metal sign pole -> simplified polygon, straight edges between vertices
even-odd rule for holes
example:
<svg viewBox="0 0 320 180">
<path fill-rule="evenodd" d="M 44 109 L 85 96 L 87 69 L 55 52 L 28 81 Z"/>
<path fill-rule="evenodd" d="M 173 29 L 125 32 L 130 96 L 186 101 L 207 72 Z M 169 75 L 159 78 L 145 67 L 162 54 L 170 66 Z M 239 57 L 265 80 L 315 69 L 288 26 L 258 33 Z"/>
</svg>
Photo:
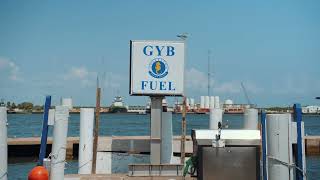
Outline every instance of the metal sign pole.
<svg viewBox="0 0 320 180">
<path fill-rule="evenodd" d="M 150 97 L 151 99 L 151 103 L 150 130 L 151 131 L 150 136 L 150 163 L 153 164 L 160 164 L 161 162 L 161 130 L 162 110 L 163 112 L 162 105 L 162 101 L 163 97 L 161 96 L 158 96 L 154 97 Z"/>
<path fill-rule="evenodd" d="M 303 142 L 302 135 L 301 125 L 302 119 L 302 112 L 301 105 L 299 104 L 294 104 L 294 108 L 293 106 L 294 112 L 294 117 L 297 124 L 297 150 L 296 155 L 297 159 L 297 163 L 296 163 L 299 169 L 297 170 L 296 171 L 296 179 L 299 180 L 303 180 L 304 178 L 303 169 L 304 171 L 303 164 L 303 153 L 302 140 Z"/>
</svg>

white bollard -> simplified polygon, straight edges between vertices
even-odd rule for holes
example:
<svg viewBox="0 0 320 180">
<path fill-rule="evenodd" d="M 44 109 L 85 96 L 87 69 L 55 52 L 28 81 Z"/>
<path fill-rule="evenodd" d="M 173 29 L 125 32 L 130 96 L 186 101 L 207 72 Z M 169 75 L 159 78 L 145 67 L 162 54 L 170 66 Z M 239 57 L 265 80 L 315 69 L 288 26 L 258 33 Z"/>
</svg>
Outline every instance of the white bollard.
<svg viewBox="0 0 320 180">
<path fill-rule="evenodd" d="M 55 115 L 55 121 L 53 131 L 53 141 L 52 148 L 51 163 L 51 167 L 50 180 L 60 180 L 64 179 L 65 160 L 66 156 L 67 141 L 68 123 L 69 114 L 69 110 L 67 106 L 56 106 Z"/>
<path fill-rule="evenodd" d="M 266 134 L 267 146 L 268 168 L 268 179 L 272 180 L 281 179 L 293 179 L 293 171 L 291 167 L 285 165 L 285 163 L 290 164 L 293 162 L 292 150 L 290 140 L 291 133 L 290 130 L 291 114 L 266 114 Z"/>
<path fill-rule="evenodd" d="M 249 109 L 245 109 L 244 116 L 244 129 L 253 130 L 258 130 L 258 110 L 256 109 L 251 108 Z"/>
<path fill-rule="evenodd" d="M 0 107 L 0 179 L 3 180 L 7 180 L 7 174 L 8 162 L 7 158 L 8 154 L 7 147 L 7 111 L 6 107 Z"/>
<path fill-rule="evenodd" d="M 79 169 L 78 173 L 81 174 L 91 174 L 92 167 L 93 149 L 93 134 L 94 114 L 94 108 L 81 108 L 80 111 L 80 132 L 79 153 Z"/>
<path fill-rule="evenodd" d="M 222 124 L 223 111 L 222 109 L 214 108 L 212 109 L 210 109 L 210 116 L 209 125 L 209 129 L 213 130 L 217 130 L 218 128 L 218 123 L 220 122 Z"/>
<path fill-rule="evenodd" d="M 173 142 L 172 137 L 173 139 L 172 122 L 172 112 L 162 112 L 162 116 L 161 131 L 161 164 L 170 164 L 173 154 L 172 144 Z"/>
</svg>

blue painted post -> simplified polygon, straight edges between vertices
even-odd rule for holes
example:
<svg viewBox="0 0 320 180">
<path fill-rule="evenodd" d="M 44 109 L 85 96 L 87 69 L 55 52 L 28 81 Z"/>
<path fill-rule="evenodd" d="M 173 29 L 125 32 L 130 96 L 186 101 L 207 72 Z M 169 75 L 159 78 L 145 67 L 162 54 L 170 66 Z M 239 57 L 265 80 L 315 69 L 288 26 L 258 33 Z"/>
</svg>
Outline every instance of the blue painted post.
<svg viewBox="0 0 320 180">
<path fill-rule="evenodd" d="M 261 124 L 262 128 L 261 126 L 262 136 L 262 151 L 263 155 L 262 153 L 263 167 L 263 180 L 267 180 L 268 179 L 267 174 L 267 163 L 266 165 L 267 161 L 267 151 L 266 134 L 266 115 L 265 111 L 262 111 L 261 114 Z"/>
<path fill-rule="evenodd" d="M 294 110 L 294 118 L 297 124 L 297 152 L 296 156 L 297 158 L 296 163 L 298 167 L 301 170 L 296 170 L 296 180 L 303 180 L 304 178 L 303 172 L 299 171 L 302 170 L 303 170 L 303 152 L 302 154 L 303 149 L 302 144 L 303 146 L 302 139 L 301 123 L 302 121 L 302 109 L 300 104 L 294 104 L 293 108 Z"/>
<path fill-rule="evenodd" d="M 38 165 L 41 166 L 43 166 L 43 159 L 45 158 L 46 152 L 47 141 L 48 127 L 48 117 L 49 111 L 51 104 L 51 96 L 46 96 L 45 106 L 44 109 L 43 124 L 41 138 L 41 143 L 39 157 Z"/>
</svg>

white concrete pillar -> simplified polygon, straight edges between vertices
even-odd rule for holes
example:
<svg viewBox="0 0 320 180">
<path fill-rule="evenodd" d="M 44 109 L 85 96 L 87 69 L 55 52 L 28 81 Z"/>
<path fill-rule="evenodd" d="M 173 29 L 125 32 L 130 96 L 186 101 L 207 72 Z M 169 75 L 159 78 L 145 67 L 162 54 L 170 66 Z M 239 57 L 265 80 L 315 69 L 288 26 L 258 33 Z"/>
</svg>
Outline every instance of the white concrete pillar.
<svg viewBox="0 0 320 180">
<path fill-rule="evenodd" d="M 172 120 L 172 112 L 164 112 L 162 113 L 161 132 L 161 164 L 170 164 L 173 154 L 172 144 L 173 142 Z"/>
<path fill-rule="evenodd" d="M 6 107 L 0 107 L 0 179 L 3 180 L 7 180 L 7 173 L 8 163 L 7 156 L 8 158 L 7 143 L 7 111 Z"/>
<path fill-rule="evenodd" d="M 55 115 L 55 121 L 53 131 L 53 139 L 52 150 L 51 165 L 51 169 L 50 180 L 60 180 L 64 179 L 65 160 L 66 156 L 67 141 L 68 123 L 69 114 L 69 110 L 67 106 L 56 106 Z"/>
<path fill-rule="evenodd" d="M 223 110 L 221 109 L 216 108 L 212 108 L 211 110 L 210 108 L 210 116 L 209 125 L 209 129 L 216 130 L 218 129 L 218 124 L 220 121 L 222 125 Z"/>
<path fill-rule="evenodd" d="M 91 174 L 92 167 L 93 149 L 93 135 L 94 115 L 94 108 L 81 108 L 80 111 L 80 132 L 79 153 L 79 161 L 78 165 L 79 165 L 78 173 L 81 174 Z"/>
<path fill-rule="evenodd" d="M 251 109 L 245 109 L 244 116 L 244 129 L 257 130 L 258 130 L 258 110 L 253 108 L 249 108 Z"/>
<path fill-rule="evenodd" d="M 289 135 L 289 128 L 291 120 L 291 114 L 267 114 L 266 119 L 266 132 L 267 146 L 268 166 L 268 176 L 270 180 L 279 180 L 277 179 L 286 180 L 293 179 L 293 170 L 290 170 L 291 168 L 281 163 L 280 161 L 284 162 L 289 164 L 293 162 L 292 151 Z"/>
</svg>

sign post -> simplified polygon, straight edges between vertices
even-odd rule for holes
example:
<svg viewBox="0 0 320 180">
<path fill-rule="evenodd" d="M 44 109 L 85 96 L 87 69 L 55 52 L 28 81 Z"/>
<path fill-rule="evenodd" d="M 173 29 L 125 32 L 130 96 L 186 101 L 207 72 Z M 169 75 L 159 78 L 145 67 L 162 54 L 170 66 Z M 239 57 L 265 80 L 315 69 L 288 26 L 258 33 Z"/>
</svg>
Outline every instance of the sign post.
<svg viewBox="0 0 320 180">
<path fill-rule="evenodd" d="M 151 151 L 150 154 L 150 164 L 161 164 L 161 152 L 163 147 L 161 147 L 161 125 L 163 108 L 162 105 L 162 101 L 165 96 L 184 96 L 184 72 L 185 50 L 185 45 L 184 41 L 156 41 L 139 40 L 135 41 L 130 41 L 130 95 L 135 96 L 150 96 L 151 100 L 151 120 L 150 147 Z"/>
</svg>

